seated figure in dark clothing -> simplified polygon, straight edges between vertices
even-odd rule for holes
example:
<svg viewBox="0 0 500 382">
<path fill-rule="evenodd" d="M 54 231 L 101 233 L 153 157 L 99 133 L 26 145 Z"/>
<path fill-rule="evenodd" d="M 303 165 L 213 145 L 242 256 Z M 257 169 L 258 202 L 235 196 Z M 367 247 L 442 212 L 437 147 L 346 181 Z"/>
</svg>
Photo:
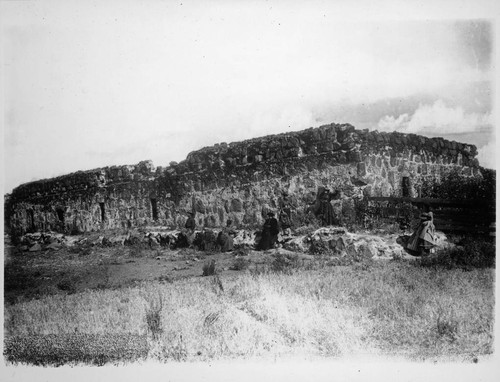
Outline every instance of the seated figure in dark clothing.
<svg viewBox="0 0 500 382">
<path fill-rule="evenodd" d="M 236 236 L 236 232 L 232 227 L 232 222 L 231 220 L 227 220 L 227 224 L 225 228 L 219 233 L 217 240 L 217 242 L 220 246 L 222 252 L 225 252 L 232 251 L 234 247 L 233 237 Z"/>
<path fill-rule="evenodd" d="M 407 249 L 413 253 L 411 254 L 422 255 L 428 255 L 432 249 L 436 246 L 435 227 L 433 221 L 433 215 L 432 211 L 427 213 L 422 213 L 420 217 L 420 222 L 415 231 L 409 239 L 407 245 Z"/>
<path fill-rule="evenodd" d="M 266 250 L 274 247 L 277 241 L 279 230 L 279 225 L 277 220 L 274 216 L 274 212 L 270 212 L 266 215 L 268 216 L 264 224 L 260 241 L 257 247 L 258 250 Z"/>
<path fill-rule="evenodd" d="M 195 239 L 195 230 L 196 226 L 194 216 L 194 212 L 188 212 L 188 218 L 183 229 L 181 231 L 179 235 L 177 243 L 177 247 L 186 247 L 184 246 L 192 247 Z"/>
</svg>

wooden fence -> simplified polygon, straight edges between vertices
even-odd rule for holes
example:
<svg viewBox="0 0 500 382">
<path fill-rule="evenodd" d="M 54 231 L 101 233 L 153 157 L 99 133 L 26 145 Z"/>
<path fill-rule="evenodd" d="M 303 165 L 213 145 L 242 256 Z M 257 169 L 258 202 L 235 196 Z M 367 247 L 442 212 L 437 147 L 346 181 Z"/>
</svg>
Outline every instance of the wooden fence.
<svg viewBox="0 0 500 382">
<path fill-rule="evenodd" d="M 474 200 L 452 200 L 428 198 L 388 197 L 367 197 L 368 205 L 380 214 L 380 218 L 384 220 L 400 221 L 406 216 L 410 216 L 414 221 L 419 218 L 420 213 L 429 210 L 433 212 L 434 218 L 434 223 L 437 230 L 445 232 L 462 233 L 466 232 L 484 234 L 495 235 L 496 218 L 494 201 L 482 200 L 478 199 Z"/>
</svg>

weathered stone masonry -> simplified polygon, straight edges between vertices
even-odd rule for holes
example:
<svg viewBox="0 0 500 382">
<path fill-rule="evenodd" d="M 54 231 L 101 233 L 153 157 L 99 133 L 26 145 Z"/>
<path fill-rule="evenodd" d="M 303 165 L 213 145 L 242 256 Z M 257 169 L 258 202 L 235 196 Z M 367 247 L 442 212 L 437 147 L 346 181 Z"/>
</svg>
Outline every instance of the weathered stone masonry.
<svg viewBox="0 0 500 382">
<path fill-rule="evenodd" d="M 239 225 L 254 226 L 261 224 L 267 210 L 276 210 L 283 191 L 287 191 L 296 208 L 295 213 L 299 217 L 305 213 L 307 205 L 313 202 L 319 186 L 342 190 L 342 199 L 333 203 L 340 214 L 352 207 L 353 199 L 365 196 L 418 196 L 419 185 L 425 177 L 439 178 L 443 173 L 457 168 L 466 176 L 479 176 L 476 146 L 435 138 L 428 138 L 412 134 L 371 132 L 356 130 L 349 124 L 332 124 L 301 131 L 263 137 L 229 144 L 223 143 L 192 152 L 180 163 L 173 162 L 167 167 L 156 167 L 148 160 L 132 166 L 116 166 L 79 172 L 51 179 L 22 184 L 6 197 L 6 223 L 15 231 L 21 233 L 34 230 L 87 231 L 109 228 L 123 228 L 147 225 L 181 226 L 186 218 L 186 211 L 195 209 L 198 226 L 221 227 L 229 217 Z"/>
</svg>

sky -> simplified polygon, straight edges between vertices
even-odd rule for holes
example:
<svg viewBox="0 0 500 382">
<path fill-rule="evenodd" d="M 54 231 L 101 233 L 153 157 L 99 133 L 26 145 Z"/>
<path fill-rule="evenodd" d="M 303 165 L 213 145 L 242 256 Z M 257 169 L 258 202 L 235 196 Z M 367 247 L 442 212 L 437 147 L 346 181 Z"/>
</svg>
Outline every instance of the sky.
<svg viewBox="0 0 500 382">
<path fill-rule="evenodd" d="M 189 152 L 211 145 L 318 126 L 329 123 L 352 123 L 356 128 L 437 136 L 478 145 L 480 165 L 495 169 L 495 26 L 499 8 L 494 1 L 361 1 L 357 2 L 235 1 L 27 1 L 0 1 L 2 48 L 3 172 L 4 192 L 9 192 L 22 183 L 105 166 L 131 164 L 150 158 L 158 166 L 167 166 L 170 162 L 183 160 Z"/>
</svg>

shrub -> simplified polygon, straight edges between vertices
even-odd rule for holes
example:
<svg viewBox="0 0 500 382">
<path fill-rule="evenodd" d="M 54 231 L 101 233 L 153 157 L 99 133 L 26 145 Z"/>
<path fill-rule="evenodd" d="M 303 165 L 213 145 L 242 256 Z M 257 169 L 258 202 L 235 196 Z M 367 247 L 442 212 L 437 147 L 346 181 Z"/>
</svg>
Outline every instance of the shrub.
<svg viewBox="0 0 500 382">
<path fill-rule="evenodd" d="M 242 271 L 243 271 L 249 268 L 250 262 L 248 259 L 243 258 L 239 257 L 241 258 L 236 258 L 231 267 L 231 270 Z"/>
<path fill-rule="evenodd" d="M 295 256 L 288 256 L 281 254 L 277 254 L 271 264 L 271 271 L 275 273 L 279 273 L 290 274 L 292 273 L 294 269 L 298 268 L 299 264 L 298 263 L 298 258 Z"/>
<path fill-rule="evenodd" d="M 216 273 L 216 265 L 215 260 L 210 260 L 212 261 L 207 262 L 203 265 L 202 272 L 203 272 L 202 275 L 205 276 L 215 275 Z"/>
<path fill-rule="evenodd" d="M 160 295 L 156 300 L 149 301 L 149 305 L 146 310 L 145 318 L 148 332 L 151 334 L 153 340 L 158 340 L 163 331 L 161 320 L 161 315 L 163 307 L 163 301 Z"/>
<path fill-rule="evenodd" d="M 439 337 L 446 338 L 452 342 L 456 340 L 458 331 L 458 323 L 455 319 L 451 318 L 443 318 L 440 314 L 437 319 L 436 328 L 437 333 Z"/>
<path fill-rule="evenodd" d="M 169 276 L 167 275 L 164 275 L 157 277 L 157 280 L 161 283 L 173 283 L 173 279 Z"/>
<path fill-rule="evenodd" d="M 76 293 L 76 289 L 77 290 L 75 281 L 69 277 L 66 277 L 57 283 L 57 286 L 60 290 L 65 291 L 69 294 L 73 294 Z"/>
<path fill-rule="evenodd" d="M 224 292 L 224 288 L 221 280 L 219 276 L 220 275 L 214 275 L 214 276 L 211 281 L 211 284 L 215 294 L 219 295 L 223 293 Z"/>
<path fill-rule="evenodd" d="M 451 248 L 446 248 L 439 251 L 434 255 L 420 258 L 417 262 L 418 265 L 425 267 L 443 267 L 447 269 L 460 268 L 481 268 L 494 267 L 495 263 L 495 245 L 492 243 L 484 240 L 472 238 L 468 238 L 459 243 L 461 244 Z"/>
<path fill-rule="evenodd" d="M 234 250 L 233 253 L 235 257 L 242 256 L 248 256 L 250 253 L 250 249 L 245 247 L 241 247 Z"/>
<path fill-rule="evenodd" d="M 143 257 L 143 250 L 142 246 L 134 246 L 130 249 L 129 254 L 129 256 L 134 258 L 138 258 Z"/>
<path fill-rule="evenodd" d="M 323 240 L 313 240 L 309 249 L 311 254 L 314 255 L 334 255 L 333 251 L 330 247 L 328 242 Z"/>
<path fill-rule="evenodd" d="M 167 333 L 165 336 L 165 341 L 155 343 L 152 347 L 150 351 L 150 357 L 158 360 L 162 362 L 168 362 L 169 360 L 180 361 L 186 361 L 188 356 L 187 348 L 185 343 L 181 334 L 177 335 L 174 333 Z"/>
</svg>

